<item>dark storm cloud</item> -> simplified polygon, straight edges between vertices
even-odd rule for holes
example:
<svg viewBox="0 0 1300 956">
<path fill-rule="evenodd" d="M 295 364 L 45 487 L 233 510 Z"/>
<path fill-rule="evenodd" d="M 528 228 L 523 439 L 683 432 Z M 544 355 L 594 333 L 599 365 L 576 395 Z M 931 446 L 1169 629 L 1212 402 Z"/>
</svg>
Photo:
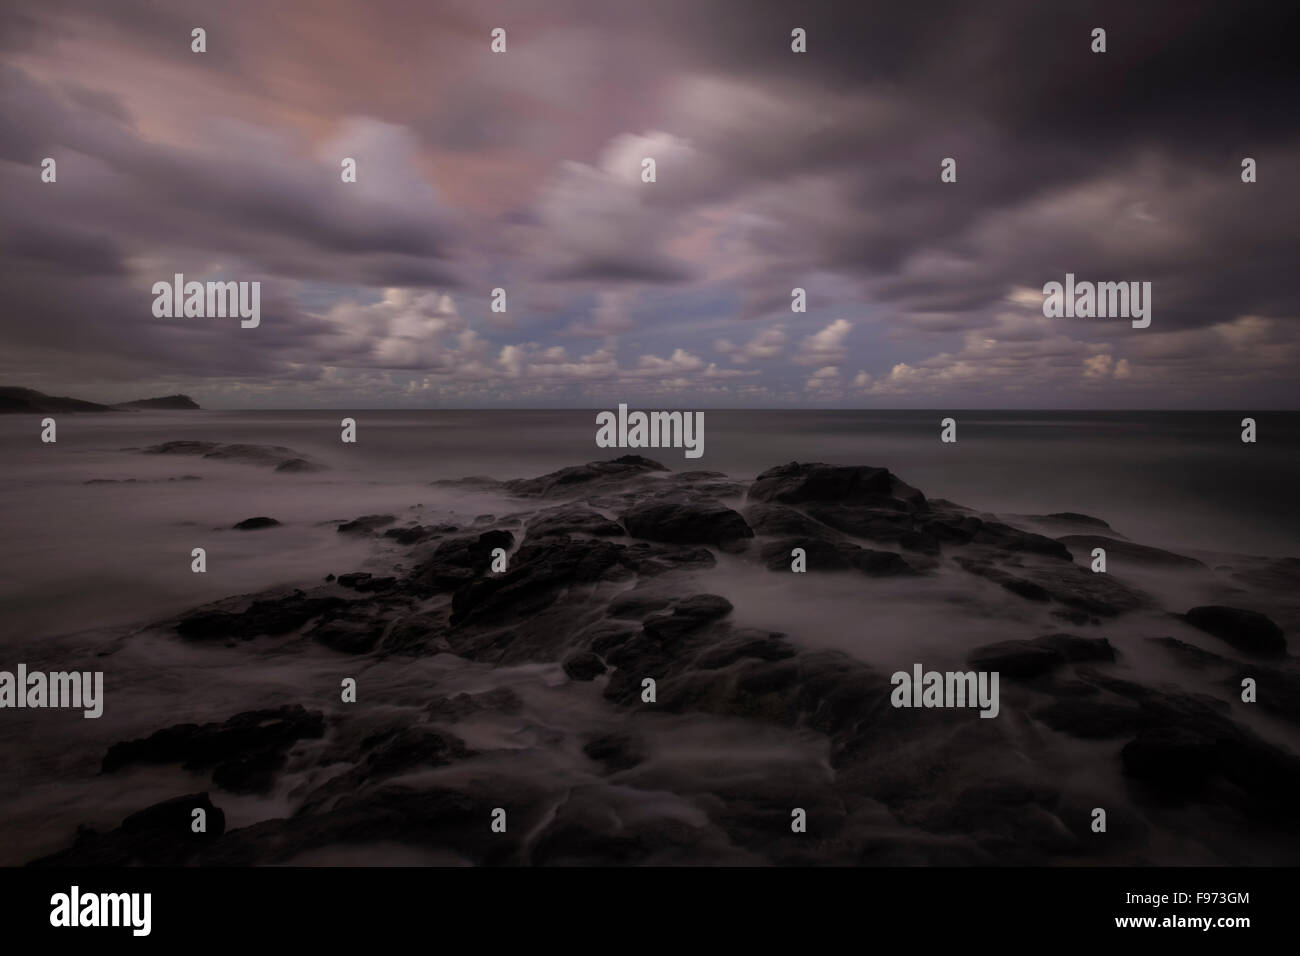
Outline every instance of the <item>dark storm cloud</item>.
<svg viewBox="0 0 1300 956">
<path fill-rule="evenodd" d="M 641 307 L 658 287 L 736 309 L 710 322 L 789 319 L 790 288 L 801 285 L 822 315 L 790 333 L 798 341 L 870 312 L 888 325 L 876 339 L 906 346 L 983 329 L 987 340 L 1028 343 L 1002 356 L 972 348 L 936 356 L 891 384 L 971 382 L 979 370 L 1097 359 L 1094 329 L 1071 328 L 1063 339 L 1003 319 L 1009 300 L 1064 276 L 1154 283 L 1154 324 L 1136 351 L 1154 363 L 1175 352 L 1213 358 L 1216 338 L 1198 333 L 1252 316 L 1269 318 L 1270 362 L 1282 342 L 1294 347 L 1300 300 L 1293 283 L 1300 192 L 1292 182 L 1300 150 L 1294 114 L 1300 93 L 1288 4 L 1189 0 L 1138 3 L 960 2 L 855 3 L 772 0 L 664 0 L 652 3 L 413 2 L 233 4 L 11 0 L 0 36 L 0 237 L 8 260 L 0 293 L 24 306 L 0 318 L 5 343 L 57 350 L 54 331 L 19 327 L 32 314 L 127 371 L 154 361 L 203 374 L 301 379 L 325 364 L 370 361 L 387 367 L 526 377 L 531 352 L 556 346 L 544 312 L 564 315 L 567 335 L 646 334 L 645 354 L 672 355 L 682 343 L 649 336 L 670 324 Z M 303 281 L 355 287 L 359 300 L 390 287 L 463 291 L 468 316 L 494 285 L 510 286 L 512 316 L 453 352 L 418 341 L 394 306 L 327 320 L 295 304 Z M 142 272 L 175 268 L 263 275 L 279 316 L 256 341 L 209 327 L 163 326 L 140 312 Z M 834 361 L 888 371 L 898 356 L 854 351 L 857 332 L 839 334 Z M 586 376 L 609 365 L 605 354 L 533 363 Z M 48 154 L 60 161 L 58 190 L 40 186 L 33 169 Z M 361 156 L 358 188 L 338 183 L 339 155 Z M 509 27 L 509 56 L 489 53 L 488 30 Z M 659 161 L 656 183 L 640 183 L 638 163 L 649 154 Z M 208 29 L 209 54 L 189 52 L 191 27 Z M 759 331 L 744 327 L 700 338 L 749 342 Z M 1259 160 L 1259 183 L 1240 182 L 1241 157 Z M 790 53 L 790 30 L 806 28 L 809 53 Z M 957 159 L 958 182 L 939 183 L 942 158 Z M 1092 28 L 1107 29 L 1107 53 L 1090 52 Z M 1235 373 L 1246 378 L 1252 347 L 1243 347 Z M 802 368 L 779 385 L 802 393 Z M 95 65 L 80 72 L 69 51 L 83 52 Z M 592 292 L 615 296 L 590 315 Z M 373 335 L 337 327 L 374 321 Z M 427 305 L 411 314 L 438 324 Z"/>
</svg>

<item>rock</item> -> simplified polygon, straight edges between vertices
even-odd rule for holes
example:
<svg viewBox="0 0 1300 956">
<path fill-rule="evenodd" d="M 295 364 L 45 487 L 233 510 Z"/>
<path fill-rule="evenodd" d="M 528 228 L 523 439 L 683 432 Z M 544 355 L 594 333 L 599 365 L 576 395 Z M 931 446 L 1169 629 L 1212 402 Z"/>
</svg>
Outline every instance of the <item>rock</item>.
<svg viewBox="0 0 1300 956">
<path fill-rule="evenodd" d="M 493 530 L 476 535 L 454 538 L 441 542 L 431 556 L 417 567 L 409 578 L 419 592 L 428 595 L 444 589 L 458 587 L 486 573 L 490 567 L 493 551 L 498 548 L 508 551 L 513 547 L 515 538 L 509 531 Z"/>
<path fill-rule="evenodd" d="M 767 570 L 790 572 L 793 559 L 793 550 L 799 548 L 804 551 L 806 559 L 806 571 L 813 572 L 847 571 L 857 567 L 856 559 L 864 550 L 848 541 L 829 541 L 816 538 L 783 538 L 764 542 L 760 550 L 760 556 Z"/>
<path fill-rule="evenodd" d="M 401 614 L 401 610 L 381 602 L 364 602 L 358 601 L 325 613 L 314 627 L 307 631 L 305 636 L 333 650 L 350 654 L 362 654 L 372 651 L 383 636 L 388 624 Z"/>
<path fill-rule="evenodd" d="M 1018 565 L 1016 575 L 995 565 L 987 558 L 959 555 L 954 561 L 966 571 L 995 581 L 1012 592 L 1031 600 L 1044 601 L 1048 600 L 1059 601 L 1086 615 L 1114 616 L 1148 606 L 1151 602 L 1147 596 L 1124 585 L 1110 575 L 1096 574 L 1072 563 L 1032 566 Z"/>
<path fill-rule="evenodd" d="M 1075 697 L 1057 700 L 1035 711 L 1034 716 L 1055 730 L 1083 739 L 1106 739 L 1135 733 L 1150 721 L 1139 707 Z"/>
<path fill-rule="evenodd" d="M 640 482 L 647 475 L 668 470 L 665 466 L 653 460 L 636 455 L 627 455 L 611 460 L 564 468 L 552 473 L 531 479 L 520 479 L 504 482 L 501 486 L 511 494 L 522 497 L 558 498 L 616 489 L 634 481 Z"/>
<path fill-rule="evenodd" d="M 590 584 L 604 577 L 618 565 L 621 551 L 619 546 L 603 540 L 578 541 L 552 536 L 536 542 L 526 541 L 514 556 L 507 572 L 474 579 L 453 593 L 451 623 L 456 627 L 471 622 L 499 622 L 526 617 L 552 605 L 562 589 L 580 584 Z"/>
<path fill-rule="evenodd" d="M 166 442 L 141 449 L 143 454 L 190 455 L 199 455 L 207 459 L 235 461 L 264 466 L 274 466 L 281 471 L 323 470 L 323 466 L 310 463 L 306 457 L 285 446 L 272 446 L 242 443 L 226 444 L 204 441 L 183 440 Z"/>
<path fill-rule="evenodd" d="M 238 613 L 223 611 L 197 611 L 180 620 L 175 626 L 179 637 L 191 640 L 238 639 L 247 640 L 263 635 L 278 635 L 295 631 L 312 619 L 345 604 L 343 599 L 336 597 L 308 597 L 299 590 L 287 596 L 253 601 L 245 611 Z"/>
<path fill-rule="evenodd" d="M 262 793 L 270 791 L 273 773 L 283 766 L 288 749 L 298 740 L 320 738 L 325 731 L 322 712 L 305 710 L 301 705 L 287 705 L 279 708 L 240 713 L 221 723 L 175 725 L 156 732 L 149 737 L 112 745 L 102 760 L 101 773 L 111 773 L 131 764 L 154 764 L 179 763 L 186 769 L 204 769 L 214 767 L 214 782 L 236 793 Z"/>
<path fill-rule="evenodd" d="M 308 473 L 326 470 L 324 466 L 317 463 L 314 463 L 302 458 L 291 458 L 281 462 L 276 466 L 275 471 L 282 473 Z"/>
<path fill-rule="evenodd" d="M 988 545 L 1003 552 L 1025 552 L 1043 555 L 1065 561 L 1073 561 L 1071 551 L 1058 540 L 1030 532 L 1023 531 L 1002 523 L 993 521 L 984 521 L 971 539 L 974 543 Z"/>
<path fill-rule="evenodd" d="M 1108 562 L 1115 558 L 1154 567 L 1207 569 L 1203 563 L 1195 559 L 1157 548 L 1150 547 L 1099 535 L 1068 535 L 1056 539 L 1073 551 L 1090 556 L 1095 547 L 1105 549 Z"/>
<path fill-rule="evenodd" d="M 671 613 L 656 615 L 646 619 L 643 626 L 645 633 L 660 644 L 676 643 L 681 637 L 729 614 L 733 609 L 731 602 L 721 596 L 709 594 L 698 594 L 677 603 Z"/>
<path fill-rule="evenodd" d="M 606 671 L 606 666 L 597 654 L 590 651 L 576 651 L 567 656 L 562 663 L 563 670 L 570 679 L 577 681 L 589 681 L 602 674 Z"/>
<path fill-rule="evenodd" d="M 370 573 L 360 572 L 353 572 L 337 576 L 337 583 L 341 586 L 365 593 L 384 591 L 393 588 L 397 582 L 395 577 L 373 577 Z"/>
<path fill-rule="evenodd" d="M 635 506 L 621 517 L 622 524 L 632 536 L 654 541 L 682 544 L 701 544 L 722 547 L 753 537 L 753 533 L 739 513 L 716 502 L 704 501 L 652 501 Z"/>
<path fill-rule="evenodd" d="M 756 534 L 786 537 L 795 537 L 807 540 L 832 541 L 842 540 L 841 536 L 830 528 L 794 509 L 780 504 L 758 503 L 749 505 L 744 512 L 745 520 Z"/>
<path fill-rule="evenodd" d="M 611 601 L 606 610 L 608 616 L 620 618 L 642 619 L 651 613 L 667 606 L 671 601 L 671 597 L 661 592 L 650 591 L 640 588 L 635 588 L 620 594 Z"/>
<path fill-rule="evenodd" d="M 337 528 L 338 533 L 371 533 L 381 528 L 396 522 L 396 516 L 384 514 L 382 515 L 365 515 L 351 521 L 342 523 Z"/>
<path fill-rule="evenodd" d="M 429 526 L 418 525 L 409 527 L 397 528 L 391 528 L 383 532 L 384 537 L 396 540 L 399 545 L 411 545 L 420 543 L 429 539 L 458 531 L 460 527 L 450 524 L 443 525 Z"/>
<path fill-rule="evenodd" d="M 1079 524 L 1089 525 L 1109 530 L 1111 529 L 1107 522 L 1101 519 L 1083 514 L 1071 512 L 1056 512 L 1044 516 L 1047 518 Z"/>
<path fill-rule="evenodd" d="M 1287 645 L 1282 631 L 1274 622 L 1264 615 L 1253 611 L 1223 606 L 1201 606 L 1190 609 L 1184 616 L 1187 623 L 1222 640 L 1243 652 L 1255 656 L 1269 658 L 1286 656 Z"/>
<path fill-rule="evenodd" d="M 104 834 L 82 827 L 70 848 L 29 863 L 33 867 L 122 867 L 143 865 L 176 866 L 189 862 L 202 849 L 218 841 L 226 831 L 225 813 L 212 803 L 207 792 L 172 798 L 132 814 L 124 820 L 119 828 Z M 196 834 L 192 829 L 194 809 L 204 809 L 207 831 Z"/>
<path fill-rule="evenodd" d="M 525 534 L 527 538 L 540 538 L 548 535 L 567 534 L 586 534 L 596 536 L 622 536 L 625 532 L 621 525 L 592 510 L 584 508 L 562 508 L 540 513 L 527 522 Z"/>
<path fill-rule="evenodd" d="M 252 530 L 280 526 L 281 523 L 277 520 L 266 516 L 260 516 L 242 520 L 233 526 L 234 529 L 243 530 Z"/>
<path fill-rule="evenodd" d="M 736 630 L 711 642 L 708 648 L 695 659 L 694 666 L 706 670 L 725 668 L 744 658 L 753 658 L 764 661 L 777 661 L 792 658 L 798 653 L 783 634 L 746 628 Z"/>
<path fill-rule="evenodd" d="M 425 707 L 425 711 L 435 720 L 455 722 L 478 713 L 491 712 L 512 716 L 520 714 L 523 709 L 523 703 L 516 692 L 506 687 L 473 695 L 462 693 L 452 698 L 438 698 Z"/>
<path fill-rule="evenodd" d="M 1064 657 L 1058 649 L 1023 640 L 1011 640 L 983 646 L 972 651 L 968 658 L 970 665 L 978 670 L 998 672 L 1006 678 L 1014 680 L 1027 680 L 1047 674 L 1064 663 Z"/>
<path fill-rule="evenodd" d="M 887 577 L 901 575 L 910 575 L 916 573 L 914 569 L 896 553 L 867 549 L 860 549 L 853 559 L 854 566 L 863 573 L 875 577 Z"/>
<path fill-rule="evenodd" d="M 752 501 L 771 501 L 789 504 L 820 502 L 851 506 L 862 505 L 908 511 L 926 511 L 928 506 L 921 492 L 904 483 L 886 469 L 863 466 L 848 467 L 822 464 L 792 462 L 760 473 L 748 490 L 748 498 Z"/>
<path fill-rule="evenodd" d="M 1108 640 L 1103 638 L 1088 638 L 1062 633 L 1055 633 L 1028 640 L 1012 640 L 986 645 L 973 650 L 968 659 L 972 666 L 980 670 L 997 671 L 1014 680 L 1027 680 L 1046 674 L 1066 662 L 1115 661 L 1115 652 Z"/>
<path fill-rule="evenodd" d="M 607 773 L 614 773 L 634 767 L 643 762 L 645 758 L 644 743 L 638 738 L 629 733 L 617 732 L 594 736 L 583 747 L 583 753 L 592 760 L 602 765 Z"/>
</svg>

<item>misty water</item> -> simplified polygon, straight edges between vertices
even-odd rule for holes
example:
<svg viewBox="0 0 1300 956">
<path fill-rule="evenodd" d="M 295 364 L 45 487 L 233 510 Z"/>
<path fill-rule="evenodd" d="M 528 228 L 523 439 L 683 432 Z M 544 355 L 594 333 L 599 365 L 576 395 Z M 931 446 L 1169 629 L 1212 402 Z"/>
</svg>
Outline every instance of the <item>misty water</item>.
<svg viewBox="0 0 1300 956">
<path fill-rule="evenodd" d="M 595 411 L 375 411 L 161 412 L 58 416 L 58 443 L 42 444 L 37 416 L 0 417 L 0 668 L 106 670 L 105 717 L 86 721 L 79 712 L 7 711 L 0 722 L 0 863 L 18 863 L 65 845 L 78 821 L 109 829 L 134 809 L 207 786 L 177 767 L 150 767 L 111 777 L 94 776 L 106 747 L 177 722 L 221 721 L 237 712 L 299 701 L 337 712 L 339 674 L 364 675 L 367 688 L 384 687 L 377 711 L 416 719 L 432 687 L 445 696 L 511 686 L 524 702 L 521 715 L 458 724 L 467 745 L 538 774 L 596 786 L 596 776 L 571 739 L 615 719 L 591 685 L 568 682 L 557 663 L 492 668 L 445 654 L 413 660 L 354 661 L 315 645 L 254 642 L 238 649 L 188 644 L 141 626 L 230 595 L 319 583 L 327 573 L 401 568 L 400 548 L 337 531 L 338 523 L 366 514 L 393 514 L 403 523 L 433 524 L 520 511 L 520 503 L 495 493 L 430 483 L 473 475 L 510 480 L 619 454 L 595 448 Z M 1128 539 L 1202 559 L 1204 573 L 1132 568 L 1124 579 L 1180 609 L 1229 592 L 1211 569 L 1240 555 L 1297 555 L 1300 415 L 1260 412 L 1258 443 L 1242 444 L 1239 413 L 957 413 L 958 443 L 939 442 L 941 412 L 706 411 L 703 457 L 690 460 L 678 449 L 633 449 L 679 471 L 710 470 L 748 481 L 766 468 L 792 460 L 884 466 L 927 495 L 1010 518 L 1069 511 L 1100 517 Z M 960 665 L 972 646 L 1062 629 L 986 580 L 952 570 L 908 580 L 757 574 L 742 556 L 720 554 L 717 566 L 699 574 L 703 588 L 731 599 L 737 624 L 783 631 L 804 646 L 841 649 L 887 673 L 919 661 L 940 668 Z M 662 720 L 650 737 L 658 778 L 723 788 L 757 775 L 826 776 L 825 742 L 814 735 L 720 718 L 683 716 Z M 1132 614 L 1104 630 L 1123 655 L 1120 670 L 1209 692 L 1198 676 L 1178 671 L 1142 638 L 1163 634 L 1205 642 L 1183 623 Z M 315 473 L 282 473 L 246 462 L 141 453 L 143 447 L 181 439 L 285 446 L 327 468 Z M 296 777 L 292 766 L 269 796 L 221 796 L 231 829 L 288 813 L 313 770 Z M 1055 766 L 1062 777 L 1080 773 L 1101 792 L 1121 790 L 1118 768 L 1093 759 L 1112 744 L 1060 738 Z M 699 825 L 700 806 L 663 787 L 606 793 L 629 819 L 648 813 Z M 456 863 L 456 858 L 395 846 L 303 857 L 303 863 Z M 1266 738 L 1295 749 L 1295 730 L 1238 704 L 1232 715 Z M 1267 612 L 1293 635 L 1295 604 L 1269 598 L 1242 605 Z M 1214 861 L 1215 848 L 1169 847 L 1170 862 Z M 236 521 L 265 514 L 282 525 L 265 531 L 234 531 Z M 358 421 L 358 443 L 341 443 L 339 421 L 348 414 Z M 207 549 L 207 574 L 191 573 L 191 548 Z M 451 781 L 469 771 L 455 766 L 429 772 Z"/>
</svg>

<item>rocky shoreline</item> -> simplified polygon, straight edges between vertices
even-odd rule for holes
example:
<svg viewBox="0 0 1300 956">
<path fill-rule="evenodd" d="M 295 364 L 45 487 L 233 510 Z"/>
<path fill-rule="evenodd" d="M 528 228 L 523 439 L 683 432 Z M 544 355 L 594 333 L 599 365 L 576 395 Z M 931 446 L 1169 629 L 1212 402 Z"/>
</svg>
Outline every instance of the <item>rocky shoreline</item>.
<svg viewBox="0 0 1300 956">
<path fill-rule="evenodd" d="M 401 715 L 385 711 L 385 688 L 363 679 L 359 704 L 304 697 L 208 723 L 179 723 L 108 748 L 99 773 L 126 780 L 142 766 L 176 766 L 192 774 L 196 791 L 145 807 L 109 831 L 81 827 L 71 845 L 30 865 L 238 865 L 320 861 L 355 847 L 418 847 L 442 862 L 483 864 L 1120 864 L 1297 862 L 1300 838 L 1292 808 L 1300 797 L 1300 674 L 1284 635 L 1296 625 L 1300 559 L 1259 559 L 1221 566 L 1126 539 L 1101 519 L 1069 512 L 1001 518 L 927 496 L 884 468 L 787 463 L 744 483 L 712 471 L 675 472 L 634 454 L 509 482 L 479 477 L 437 484 L 509 495 L 520 510 L 428 525 L 372 514 L 339 525 L 338 533 L 369 536 L 386 567 L 341 573 L 313 588 L 231 597 L 148 628 L 170 640 L 225 648 L 318 645 L 348 662 L 387 667 L 447 655 L 482 673 L 519 673 L 517 683 L 451 695 L 434 683 Z M 725 560 L 756 587 L 790 570 L 795 550 L 803 550 L 808 579 L 830 575 L 850 598 L 860 591 L 863 640 L 870 642 L 873 616 L 890 614 L 889 587 L 911 580 L 963 581 L 946 606 L 954 633 L 998 607 L 1006 638 L 968 648 L 963 664 L 1002 675 L 1002 713 L 992 721 L 960 709 L 910 710 L 891 706 L 889 673 L 849 653 L 736 620 L 746 597 L 709 590 L 700 579 Z M 291 812 L 227 830 L 223 797 L 276 792 Z M 1193 575 L 1210 601 L 1177 607 L 1145 584 L 1145 573 Z M 1141 679 L 1127 664 L 1156 656 L 1183 680 Z M 260 514 L 235 527 L 275 535 L 276 518 Z M 163 453 L 213 454 L 199 443 L 172 443 Z M 1088 555 L 1105 547 L 1112 567 L 1094 574 Z M 192 808 L 207 810 L 207 833 L 190 832 Z M 1257 682 L 1258 703 L 1242 702 L 1243 679 Z M 806 811 L 807 832 L 791 831 L 794 809 Z M 505 833 L 489 826 L 498 807 L 509 815 Z M 1107 809 L 1106 832 L 1093 829 L 1095 808 Z M 268 463 L 301 462 L 278 447 Z M 732 755 L 722 741 L 744 741 Z"/>
</svg>

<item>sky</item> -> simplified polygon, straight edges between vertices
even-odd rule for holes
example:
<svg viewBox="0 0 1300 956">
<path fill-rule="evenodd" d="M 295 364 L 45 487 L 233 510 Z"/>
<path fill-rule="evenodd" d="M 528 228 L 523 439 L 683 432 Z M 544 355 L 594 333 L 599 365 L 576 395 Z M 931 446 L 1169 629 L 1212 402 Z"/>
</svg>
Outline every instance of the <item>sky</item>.
<svg viewBox="0 0 1300 956">
<path fill-rule="evenodd" d="M 759 0 L 274 0 L 5 0 L 0 30 L 0 383 L 108 402 L 183 391 L 211 408 L 665 407 L 974 408 L 1299 408 L 1300 90 L 1289 4 L 1187 0 L 1101 3 Z M 1151 323 L 1044 316 L 1043 286 L 1070 273 L 1079 280 L 1151 282 Z M 260 325 L 219 317 L 155 317 L 153 283 L 185 279 L 261 282 Z M 342 159 L 356 159 L 356 182 L 342 182 Z M 1256 182 L 1241 181 L 1245 157 L 1256 161 Z M 493 29 L 505 29 L 505 53 L 491 50 Z M 794 29 L 806 31 L 806 53 L 791 50 Z M 1093 52 L 1093 29 L 1106 30 L 1106 52 Z M 206 52 L 192 51 L 193 29 L 206 31 Z M 792 311 L 793 289 L 806 290 L 806 311 Z M 940 179 L 946 158 L 956 160 L 956 182 Z M 44 158 L 55 159 L 56 181 L 42 181 Z M 496 288 L 505 290 L 505 312 L 491 310 Z"/>
</svg>

